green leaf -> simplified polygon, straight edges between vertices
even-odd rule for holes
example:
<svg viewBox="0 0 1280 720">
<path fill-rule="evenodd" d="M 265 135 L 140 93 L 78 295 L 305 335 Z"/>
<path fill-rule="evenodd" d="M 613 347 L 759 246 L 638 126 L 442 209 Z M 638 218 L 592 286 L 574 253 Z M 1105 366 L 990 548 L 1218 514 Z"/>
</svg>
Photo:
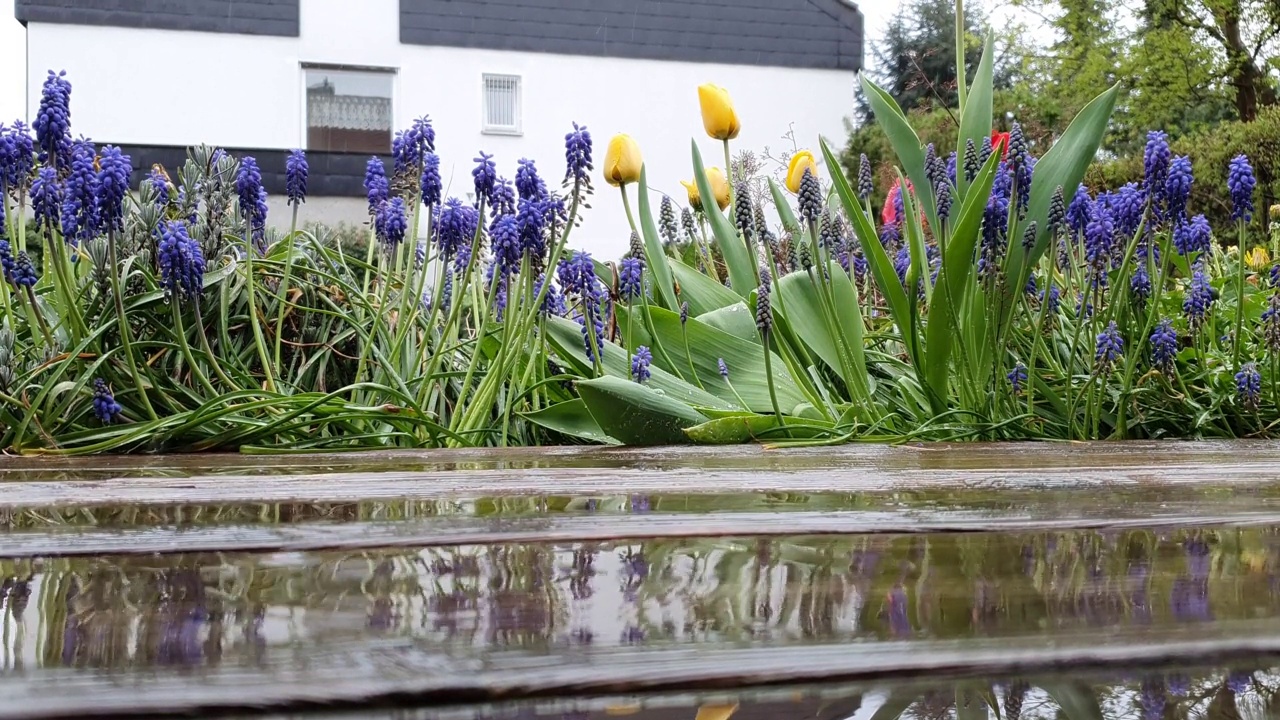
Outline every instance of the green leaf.
<svg viewBox="0 0 1280 720">
<path fill-rule="evenodd" d="M 991 136 L 993 105 L 993 34 L 989 33 L 985 41 L 983 53 L 965 103 L 957 145 L 957 158 L 963 167 L 967 139 L 972 139 L 976 147 L 981 147 L 982 141 Z M 965 199 L 968 186 L 965 174 L 962 170 L 956 173 L 957 201 Z"/>
<path fill-rule="evenodd" d="M 1095 694 L 1085 685 L 1080 683 L 1051 683 L 1041 682 L 1040 686 L 1061 708 L 1064 716 L 1069 720 L 1102 720 L 1104 716 Z"/>
<path fill-rule="evenodd" d="M 587 358 L 580 327 L 576 322 L 564 318 L 552 317 L 546 322 L 547 338 L 562 361 L 572 364 L 575 373 L 586 378 L 592 374 L 591 364 Z M 672 398 L 693 406 L 731 409 L 738 404 L 725 402 L 718 397 L 684 381 L 659 367 L 663 355 L 655 352 L 655 366 L 651 368 L 652 375 L 649 385 L 664 392 Z M 616 378 L 630 379 L 630 358 L 625 350 L 614 343 L 606 342 L 602 362 L 605 373 Z M 656 320 L 659 315 L 674 315 L 678 326 L 678 316 L 668 310 L 652 308 Z M 676 335 L 674 343 L 668 346 L 680 353 L 683 346 Z M 664 342 L 673 342 L 671 338 L 664 334 Z"/>
<path fill-rule="evenodd" d="M 644 243 L 644 250 L 646 257 L 646 267 L 651 274 L 659 296 L 666 308 L 675 310 L 679 307 L 674 290 L 671 273 L 666 261 L 667 256 L 663 249 L 652 215 L 648 194 L 646 167 L 642 164 L 638 190 L 638 207 L 640 228 Z"/>
<path fill-rule="evenodd" d="M 580 398 L 552 405 L 535 412 L 521 413 L 522 417 L 540 426 L 567 436 L 574 437 L 594 442 L 617 445 L 618 441 L 602 431 Z"/>
<path fill-rule="evenodd" d="M 757 440 L 776 440 L 786 438 L 810 438 L 825 434 L 822 428 L 832 428 L 831 422 L 806 418 L 784 417 L 782 427 L 778 422 L 778 418 L 773 415 L 753 414 L 732 416 L 715 419 L 696 426 L 685 429 L 685 434 L 697 444 L 740 444 Z M 778 428 L 789 427 L 785 432 Z"/>
<path fill-rule="evenodd" d="M 772 413 L 772 408 L 765 372 L 762 345 L 747 341 L 702 322 L 700 318 L 690 318 L 682 330 L 678 314 L 659 308 L 650 308 L 653 328 L 668 351 L 666 358 L 655 355 L 654 366 L 662 367 L 668 357 L 677 367 L 663 369 L 675 371 L 690 381 L 697 380 L 705 390 L 719 398 L 718 407 L 739 407 L 738 394 L 753 412 Z M 786 412 L 807 400 L 776 354 L 771 359 L 774 384 L 780 409 Z M 732 387 L 719 374 L 718 361 L 723 358 L 729 368 Z M 619 308 L 620 317 L 625 318 L 626 309 Z"/>
<path fill-rule="evenodd" d="M 926 356 L 925 381 L 936 403 L 948 396 L 949 364 L 953 349 L 960 337 L 972 337 L 973 328 L 963 327 L 959 315 L 968 304 L 966 300 L 974 265 L 973 258 L 980 233 L 981 223 L 999 160 L 998 154 L 993 153 L 975 179 L 973 191 L 967 194 L 951 229 L 929 312 L 926 333 Z"/>
<path fill-rule="evenodd" d="M 1118 83 L 1094 99 L 1080 112 L 1053 146 L 1036 164 L 1032 184 L 1026 222 L 1036 222 L 1038 230 L 1036 244 L 1031 253 L 1010 252 L 1006 262 L 1006 292 L 1020 292 L 1025 285 L 1030 271 L 1044 254 L 1050 242 L 1047 220 L 1049 206 L 1056 188 L 1060 185 L 1068 197 L 1078 187 L 1088 167 L 1094 159 L 1106 130 L 1119 92 Z M 1007 303 L 1006 317 L 1014 311 L 1015 303 Z"/>
<path fill-rule="evenodd" d="M 731 222 L 719 209 L 707 179 L 703 162 L 697 143 L 693 140 L 692 148 L 694 175 L 702 202 L 703 212 L 709 220 L 714 235 L 718 243 L 728 270 L 733 292 L 746 298 L 759 284 L 754 262 L 746 246 Z"/>
<path fill-rule="evenodd" d="M 862 205 L 857 199 L 843 173 L 832 173 L 832 181 L 847 216 L 851 219 L 863 250 L 868 260 L 868 266 L 876 283 L 886 300 L 891 315 L 901 334 L 911 356 L 915 358 L 918 353 L 914 319 L 906 293 L 870 219 Z M 829 167 L 839 167 L 838 160 L 831 150 L 826 140 L 822 139 L 820 143 L 823 155 Z"/>
<path fill-rule="evenodd" d="M 778 309 L 795 332 L 822 360 L 842 377 L 850 388 L 856 388 L 857 397 L 865 398 L 869 396 L 863 341 L 863 325 L 857 291 L 849 277 L 837 263 L 831 262 L 829 267 L 836 314 L 839 327 L 835 329 L 842 337 L 832 337 L 831 330 L 824 320 L 822 301 L 815 286 L 808 273 L 801 271 L 791 273 L 778 280 L 778 287 L 781 298 Z M 854 377 L 846 377 L 840 356 L 845 349 L 852 355 L 852 370 Z"/>
<path fill-rule="evenodd" d="M 615 377 L 605 377 L 579 381 L 576 385 L 580 396 L 587 409 L 603 431 L 627 445 L 647 445 L 682 444 L 688 441 L 682 430 L 705 422 L 706 418 L 687 404 L 648 386 Z"/>
<path fill-rule="evenodd" d="M 742 302 L 696 316 L 699 321 L 741 339 L 756 345 L 761 345 L 759 332 L 756 326 L 754 314 Z"/>
<path fill-rule="evenodd" d="M 690 266 L 669 258 L 669 266 L 676 280 L 680 285 L 680 299 L 689 303 L 691 315 L 696 316 L 735 304 L 742 304 L 743 298 L 728 288 Z M 670 309 L 678 310 L 678 306 Z"/>
<path fill-rule="evenodd" d="M 769 187 L 773 200 L 783 226 L 786 231 L 794 234 L 801 232 L 801 227 L 791 207 L 790 202 L 776 181 L 770 176 Z M 839 168 L 840 166 L 829 166 Z"/>
<path fill-rule="evenodd" d="M 859 74 L 864 93 L 874 113 L 876 119 L 884 131 L 899 159 L 902 168 L 913 185 L 918 190 L 917 195 L 924 208 L 930 227 L 939 227 L 934 194 L 927 191 L 930 187 L 924 164 L 924 148 L 896 101 L 885 91 L 879 87 L 864 74 Z M 829 167 L 842 167 L 837 164 Z"/>
</svg>

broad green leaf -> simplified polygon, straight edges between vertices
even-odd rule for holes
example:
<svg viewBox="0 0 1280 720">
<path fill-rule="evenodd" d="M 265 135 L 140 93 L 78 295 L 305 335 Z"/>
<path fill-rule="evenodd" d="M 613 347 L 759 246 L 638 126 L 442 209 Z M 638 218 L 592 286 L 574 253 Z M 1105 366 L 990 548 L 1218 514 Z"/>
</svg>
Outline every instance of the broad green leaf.
<svg viewBox="0 0 1280 720">
<path fill-rule="evenodd" d="M 586 355 L 580 327 L 576 322 L 564 318 L 554 317 L 548 319 L 546 327 L 548 340 L 554 348 L 558 357 L 564 362 L 572 364 L 575 372 L 583 377 L 592 375 L 591 364 Z M 659 367 L 663 354 L 655 353 L 655 366 L 651 368 L 652 376 L 648 385 L 665 392 L 670 397 L 693 406 L 729 409 L 737 406 L 680 379 Z M 606 342 L 602 364 L 607 375 L 623 379 L 630 378 L 631 361 L 624 349 L 616 344 Z M 683 345 L 676 336 L 672 345 L 676 353 L 681 352 Z M 673 315 L 670 311 L 653 308 L 655 317 L 662 314 Z M 679 319 L 676 314 L 675 319 L 678 326 Z"/>
<path fill-rule="evenodd" d="M 982 219 L 999 160 L 998 154 L 993 153 L 975 179 L 973 190 L 965 198 L 954 218 L 929 312 L 926 333 L 926 355 L 925 382 L 936 402 L 948 397 L 949 364 L 954 346 L 966 330 L 972 333 L 973 329 L 961 326 L 960 314 L 967 305 L 966 298 L 974 265 L 974 256 Z"/>
<path fill-rule="evenodd" d="M 669 266 L 680 287 L 680 300 L 689 303 L 691 314 L 695 316 L 735 304 L 742 304 L 743 298 L 728 288 L 690 266 L 670 258 Z M 670 309 L 678 310 L 679 306 Z"/>
<path fill-rule="evenodd" d="M 1102 710 L 1096 697 L 1089 687 L 1081 683 L 1064 682 L 1060 683 L 1047 683 L 1041 682 L 1040 686 L 1060 707 L 1064 717 L 1068 720 L 1102 720 L 1104 716 Z"/>
<path fill-rule="evenodd" d="M 1050 241 L 1047 220 L 1049 206 L 1056 188 L 1061 185 L 1068 198 L 1074 192 L 1097 153 L 1115 105 L 1119 90 L 1118 83 L 1094 99 L 1080 112 L 1053 146 L 1038 161 L 1035 166 L 1027 214 L 1025 222 L 1036 222 L 1038 230 L 1036 244 L 1031 253 L 1010 252 L 1006 262 L 1006 292 L 1020 292 L 1026 283 L 1027 277 L 1047 249 Z M 1013 312 L 1014 303 L 1007 303 L 1006 317 Z"/>
<path fill-rule="evenodd" d="M 553 405 L 534 412 L 521 413 L 522 417 L 540 426 L 567 436 L 574 437 L 594 442 L 614 445 L 619 444 L 617 440 L 604 433 L 589 412 L 581 399 L 575 399 Z"/>
<path fill-rule="evenodd" d="M 835 330 L 842 337 L 834 337 L 824 319 L 824 312 L 818 292 L 808 273 L 802 271 L 790 273 L 778 281 L 780 301 L 778 308 L 797 335 L 829 366 L 845 380 L 846 384 L 863 398 L 869 397 L 863 340 L 863 325 L 857 291 L 849 277 L 837 263 L 830 262 L 831 284 L 835 302 L 836 321 L 840 324 Z M 849 351 L 853 377 L 846 377 L 841 355 L 845 351 Z"/>
<path fill-rule="evenodd" d="M 704 213 L 710 222 L 711 228 L 723 255 L 728 270 L 733 292 L 744 298 L 758 286 L 755 264 L 748 249 L 730 220 L 721 212 L 716 203 L 707 178 L 702 158 L 697 143 L 692 141 L 692 150 L 695 180 L 698 186 Z"/>
<path fill-rule="evenodd" d="M 914 317 L 905 291 L 871 221 L 862 205 L 856 197 L 843 173 L 832 173 L 832 181 L 847 215 L 852 221 L 873 277 L 885 298 L 891 315 L 901 334 L 911 357 L 915 358 L 918 354 Z M 820 143 L 824 157 L 829 166 L 838 166 L 838 161 L 824 138 Z"/>
<path fill-rule="evenodd" d="M 654 366 L 670 371 L 676 371 L 691 382 L 695 380 L 707 391 L 721 399 L 716 407 L 740 407 L 743 401 L 751 411 L 764 413 L 773 411 L 766 379 L 762 345 L 747 341 L 709 325 L 696 318 L 690 318 L 682 330 L 678 314 L 659 308 L 650 308 L 654 331 L 659 335 L 663 345 L 668 351 L 665 358 L 655 355 Z M 785 413 L 808 400 L 786 370 L 786 366 L 777 355 L 771 355 L 772 372 L 780 409 Z M 732 386 L 719 375 L 718 362 L 722 358 L 729 369 Z M 676 365 L 672 368 L 662 367 L 668 358 Z M 626 309 L 620 308 L 621 317 L 625 317 Z"/>
<path fill-rule="evenodd" d="M 784 417 L 782 426 L 779 425 L 777 417 L 772 414 L 753 414 L 718 418 L 696 426 L 685 429 L 685 433 L 693 442 L 701 444 L 739 444 L 757 440 L 776 440 L 788 438 L 811 438 L 824 434 L 823 428 L 832 428 L 831 422 L 806 418 Z M 778 428 L 789 427 L 785 432 Z"/>
<path fill-rule="evenodd" d="M 669 309 L 677 310 L 679 306 L 674 290 L 671 273 L 666 261 L 668 257 L 665 253 L 652 217 L 651 207 L 649 202 L 646 169 L 642 164 L 640 179 L 638 185 L 638 207 L 640 228 L 643 239 L 646 258 L 646 267 L 651 274 L 662 304 Z"/>
<path fill-rule="evenodd" d="M 989 33 L 984 44 L 984 50 L 963 109 L 957 147 L 957 159 L 962 169 L 967 140 L 972 139 L 976 147 L 981 147 L 982 141 L 991 136 L 993 104 L 993 34 Z M 962 170 L 956 173 L 957 201 L 962 200 L 966 197 L 968 183 L 965 178 L 965 174 Z"/>
<path fill-rule="evenodd" d="M 760 336 L 755 321 L 754 313 L 744 304 L 740 302 L 735 304 L 696 316 L 699 321 L 734 336 L 757 345 L 761 343 Z"/>
<path fill-rule="evenodd" d="M 783 226 L 786 231 L 794 234 L 800 232 L 801 227 L 790 205 L 790 201 L 774 179 L 769 177 L 769 186 L 773 201 Z"/>
<path fill-rule="evenodd" d="M 938 227 L 935 201 L 924 165 L 924 148 L 896 101 L 886 92 L 869 79 L 864 73 L 860 78 L 864 93 L 874 113 L 876 119 L 884 131 L 900 161 L 901 166 L 915 188 L 931 227 Z"/>
<path fill-rule="evenodd" d="M 679 444 L 689 442 L 682 430 L 705 422 L 706 418 L 687 404 L 649 386 L 612 376 L 607 376 L 577 382 L 576 387 L 585 406 L 604 432 L 627 445 L 648 445 Z"/>
</svg>

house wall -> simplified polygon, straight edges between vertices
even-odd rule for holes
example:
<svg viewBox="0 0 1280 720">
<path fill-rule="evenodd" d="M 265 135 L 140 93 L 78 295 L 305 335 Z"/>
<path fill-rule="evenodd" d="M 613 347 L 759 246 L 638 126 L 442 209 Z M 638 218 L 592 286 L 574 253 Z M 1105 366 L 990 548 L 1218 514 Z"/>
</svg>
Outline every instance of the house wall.
<svg viewBox="0 0 1280 720">
<path fill-rule="evenodd" d="M 396 127 L 406 127 L 413 118 L 428 113 L 434 122 L 447 193 L 460 196 L 470 192 L 470 170 L 478 149 L 495 154 L 501 174 L 512 178 L 518 158 L 532 157 L 553 187 L 563 176 L 563 137 L 574 121 L 590 127 L 600 167 L 609 138 L 618 131 L 632 134 L 643 148 L 656 209 L 659 193 L 669 193 L 683 204 L 686 195 L 678 180 L 691 176 L 690 139 L 696 140 L 708 165 L 723 165 L 722 149 L 702 131 L 696 86 L 707 81 L 725 86 L 733 94 L 744 129 L 733 147 L 778 154 L 792 147 L 782 136 L 792 130 L 800 147 L 814 147 L 820 134 L 841 145 L 844 135 L 843 120 L 852 109 L 854 75 L 851 71 L 694 63 L 407 45 L 399 43 L 398 0 L 302 0 L 298 38 L 28 23 L 28 117 L 34 116 L 46 70 L 66 70 L 72 85 L 72 133 L 118 144 L 185 145 L 204 143 L 243 148 L 288 149 L 306 142 L 302 62 L 386 67 L 396 69 L 394 112 Z M 626 249 L 629 229 L 617 190 L 605 184 L 597 171 L 596 194 L 572 243 L 603 257 L 616 257 Z M 522 76 L 523 136 L 486 135 L 481 132 L 481 74 L 508 73 Z"/>
</svg>

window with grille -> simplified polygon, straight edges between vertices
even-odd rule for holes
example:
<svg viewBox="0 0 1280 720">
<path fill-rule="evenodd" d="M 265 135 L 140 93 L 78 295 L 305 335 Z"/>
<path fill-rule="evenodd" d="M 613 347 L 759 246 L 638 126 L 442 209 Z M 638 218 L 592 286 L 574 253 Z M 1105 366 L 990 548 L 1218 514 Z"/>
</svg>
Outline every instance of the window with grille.
<svg viewBox="0 0 1280 720">
<path fill-rule="evenodd" d="M 483 132 L 493 134 L 521 134 L 521 80 L 520 76 L 484 74 L 483 79 Z"/>
<path fill-rule="evenodd" d="M 307 139 L 307 149 L 340 152 L 382 154 L 390 151 L 392 135 L 392 95 L 395 77 L 392 71 L 340 69 L 321 67 L 305 67 Z"/>
</svg>

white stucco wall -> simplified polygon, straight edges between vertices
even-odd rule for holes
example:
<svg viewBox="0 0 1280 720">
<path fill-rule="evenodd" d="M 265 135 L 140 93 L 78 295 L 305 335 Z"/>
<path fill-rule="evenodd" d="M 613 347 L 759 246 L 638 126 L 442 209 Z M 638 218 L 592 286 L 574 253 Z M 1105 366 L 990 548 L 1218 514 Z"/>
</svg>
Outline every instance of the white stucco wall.
<svg viewBox="0 0 1280 720">
<path fill-rule="evenodd" d="M 426 113 L 434 122 L 444 178 L 451 194 L 463 195 L 470 190 L 470 167 L 479 149 L 496 155 L 500 173 L 511 178 L 520 157 L 534 158 L 551 186 L 564 175 L 563 138 L 574 120 L 590 127 L 600 165 L 610 136 L 627 131 L 642 145 L 655 205 L 660 192 L 685 200 L 679 179 L 691 177 L 690 139 L 697 139 L 708 165 L 723 165 L 722 149 L 702 131 L 696 88 L 702 82 L 720 83 L 733 95 L 743 127 L 734 149 L 791 149 L 782 136 L 791 129 L 800 147 L 814 147 L 820 134 L 842 144 L 844 119 L 852 110 L 854 74 L 844 71 L 685 63 L 400 45 L 397 0 L 302 0 L 301 38 L 279 38 L 31 23 L 28 27 L 28 115 L 33 116 L 47 69 L 66 69 L 72 84 L 72 132 L 107 142 L 188 145 L 202 142 L 234 147 L 293 148 L 305 140 L 303 62 L 396 68 L 394 111 L 397 128 Z M 598 179 L 597 191 L 573 244 L 606 258 L 624 251 L 629 233 L 618 191 Z M 518 137 L 482 134 L 481 74 L 506 73 L 522 76 L 523 135 Z"/>
</svg>

